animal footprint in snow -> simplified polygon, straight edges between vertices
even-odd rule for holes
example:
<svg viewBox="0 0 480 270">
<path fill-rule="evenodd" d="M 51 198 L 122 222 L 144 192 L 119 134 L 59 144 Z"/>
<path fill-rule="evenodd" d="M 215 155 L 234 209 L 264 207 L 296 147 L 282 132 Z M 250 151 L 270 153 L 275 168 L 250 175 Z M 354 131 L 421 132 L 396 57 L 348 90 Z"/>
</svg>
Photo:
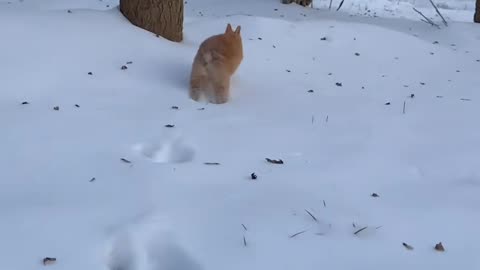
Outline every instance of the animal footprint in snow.
<svg viewBox="0 0 480 270">
<path fill-rule="evenodd" d="M 138 258 L 137 257 L 129 235 L 124 234 L 115 239 L 111 248 L 109 256 L 107 265 L 109 270 L 133 270 L 137 269 Z"/>
<path fill-rule="evenodd" d="M 194 156 L 195 152 L 193 148 L 185 143 L 181 138 L 177 137 L 176 138 L 163 140 L 157 143 L 142 143 L 138 144 L 133 147 L 134 151 L 156 163 L 177 163 L 188 162 L 192 160 Z"/>
<path fill-rule="evenodd" d="M 201 270 L 203 269 L 185 249 L 178 244 L 168 223 L 166 220 L 156 219 L 151 217 L 149 220 L 145 220 L 127 225 L 127 229 L 116 233 L 109 244 L 107 264 L 108 270 Z"/>
<path fill-rule="evenodd" d="M 176 243 L 172 237 L 162 237 L 162 235 L 158 235 L 150 240 L 150 243 L 147 247 L 147 252 L 146 257 L 149 264 L 151 270 L 201 270 L 202 268 L 180 245 Z"/>
</svg>

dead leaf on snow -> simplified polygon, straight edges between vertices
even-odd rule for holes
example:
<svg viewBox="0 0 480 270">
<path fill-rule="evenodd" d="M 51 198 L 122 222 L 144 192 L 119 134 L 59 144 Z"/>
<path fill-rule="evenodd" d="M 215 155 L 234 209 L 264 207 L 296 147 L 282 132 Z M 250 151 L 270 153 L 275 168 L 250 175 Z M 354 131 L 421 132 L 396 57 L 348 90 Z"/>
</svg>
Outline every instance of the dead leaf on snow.
<svg viewBox="0 0 480 270">
<path fill-rule="evenodd" d="M 56 258 L 46 257 L 43 260 L 43 264 L 46 265 L 50 265 L 56 262 Z"/>
<path fill-rule="evenodd" d="M 434 248 L 435 248 L 435 250 L 442 252 L 446 251 L 445 250 L 442 243 L 440 242 L 436 244 Z"/>
</svg>

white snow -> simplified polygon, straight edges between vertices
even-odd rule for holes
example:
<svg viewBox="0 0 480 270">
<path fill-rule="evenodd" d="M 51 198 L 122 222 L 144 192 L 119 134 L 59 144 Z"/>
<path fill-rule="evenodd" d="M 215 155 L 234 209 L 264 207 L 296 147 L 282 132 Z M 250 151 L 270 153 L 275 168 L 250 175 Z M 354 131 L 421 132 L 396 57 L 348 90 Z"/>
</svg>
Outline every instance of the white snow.
<svg viewBox="0 0 480 270">
<path fill-rule="evenodd" d="M 0 268 L 7 270 L 60 269 L 134 270 L 299 269 L 399 269 L 479 270 L 480 178 L 480 144 L 479 113 L 480 25 L 471 23 L 475 2 L 443 0 L 442 11 L 450 23 L 446 28 L 426 1 L 346 0 L 340 12 L 327 10 L 329 1 L 314 1 L 314 9 L 282 4 L 276 0 L 188 0 L 185 6 L 184 42 L 169 42 L 130 24 L 120 13 L 114 0 L 1 0 L 0 5 L 0 147 Z M 222 105 L 198 103 L 188 99 L 188 80 L 192 61 L 201 40 L 224 31 L 226 24 L 241 25 L 245 58 L 232 80 L 232 101 Z M 440 30 L 420 21 L 411 8 L 415 6 L 440 25 Z M 56 257 L 54 265 L 42 266 L 43 257 Z M 269 164 L 264 158 L 282 159 L 284 164 Z M 434 251 L 434 245 L 442 241 L 446 252 Z M 409 251 L 401 244 L 405 242 L 415 248 Z"/>
</svg>

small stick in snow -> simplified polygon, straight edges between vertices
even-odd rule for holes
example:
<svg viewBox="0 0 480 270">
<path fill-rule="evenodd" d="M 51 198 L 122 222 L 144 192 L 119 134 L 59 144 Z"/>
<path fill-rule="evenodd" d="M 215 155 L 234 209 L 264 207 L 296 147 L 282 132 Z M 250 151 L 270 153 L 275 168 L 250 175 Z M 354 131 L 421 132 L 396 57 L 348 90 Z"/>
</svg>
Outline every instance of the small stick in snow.
<svg viewBox="0 0 480 270">
<path fill-rule="evenodd" d="M 248 231 L 246 226 L 243 224 L 241 224 L 245 231 Z"/>
<path fill-rule="evenodd" d="M 336 11 L 339 11 L 342 6 L 344 2 L 344 0 L 342 0 L 339 5 Z"/>
<path fill-rule="evenodd" d="M 437 7 L 432 0 L 429 0 L 432 5 L 437 13 L 441 18 L 445 26 L 448 26 L 448 23 L 447 22 L 440 12 Z"/>
<path fill-rule="evenodd" d="M 376 193 L 372 193 L 371 196 L 374 197 L 378 197 L 380 196 Z"/>
<path fill-rule="evenodd" d="M 311 118 L 311 123 L 314 124 L 314 123 L 315 118 L 313 114 Z"/>
<path fill-rule="evenodd" d="M 22 105 L 28 105 L 30 103 L 26 101 L 25 101 L 20 104 Z"/>
<path fill-rule="evenodd" d="M 132 162 L 124 158 L 119 159 L 125 163 L 130 163 Z"/>
<path fill-rule="evenodd" d="M 94 182 L 96 179 L 94 176 L 89 182 Z"/>
<path fill-rule="evenodd" d="M 81 106 L 77 104 L 73 105 L 78 108 Z"/>
<path fill-rule="evenodd" d="M 268 158 L 266 158 L 266 161 L 273 164 L 284 164 L 283 160 L 280 159 L 276 160 Z"/>
<path fill-rule="evenodd" d="M 466 98 L 462 98 L 459 100 L 466 101 L 471 101 L 471 99 Z"/>
<path fill-rule="evenodd" d="M 318 222 L 317 218 L 310 212 L 309 211 L 305 209 L 305 210 L 312 218 L 315 222 Z"/>
<path fill-rule="evenodd" d="M 243 241 L 245 248 L 247 245 L 246 238 L 247 237 L 243 236 Z"/>
<path fill-rule="evenodd" d="M 204 162 L 204 165 L 220 165 L 220 163 L 216 162 Z"/>
<path fill-rule="evenodd" d="M 168 124 L 166 125 L 165 126 L 165 127 L 170 128 L 172 128 L 176 126 L 172 124 Z"/>
<path fill-rule="evenodd" d="M 413 250 L 414 248 L 406 243 L 402 243 L 403 246 L 408 250 Z"/>
<path fill-rule="evenodd" d="M 326 207 L 326 203 L 324 199 L 323 202 L 324 207 Z"/>
<path fill-rule="evenodd" d="M 329 9 L 330 11 L 332 6 L 332 1 L 334 0 L 330 0 Z"/>
<path fill-rule="evenodd" d="M 403 106 L 403 114 L 405 114 L 406 105 L 406 101 L 404 101 Z"/>
<path fill-rule="evenodd" d="M 56 258 L 47 257 L 43 259 L 43 263 L 46 267 L 46 265 L 50 265 L 56 262 Z"/>
<path fill-rule="evenodd" d="M 413 10 L 422 16 L 425 20 L 421 20 L 432 25 L 433 26 L 434 26 L 440 29 L 440 26 L 436 24 L 431 20 L 428 18 L 421 12 L 415 8 L 413 8 Z"/>
<path fill-rule="evenodd" d="M 366 226 L 354 232 L 354 235 L 356 235 L 362 231 L 368 228 L 368 226 Z"/>
<path fill-rule="evenodd" d="M 328 122 L 329 118 L 329 116 L 327 114 L 326 119 L 325 121 Z"/>
<path fill-rule="evenodd" d="M 289 236 L 289 238 L 293 238 L 297 236 L 306 232 L 308 230 L 305 230 L 301 231 Z"/>
</svg>

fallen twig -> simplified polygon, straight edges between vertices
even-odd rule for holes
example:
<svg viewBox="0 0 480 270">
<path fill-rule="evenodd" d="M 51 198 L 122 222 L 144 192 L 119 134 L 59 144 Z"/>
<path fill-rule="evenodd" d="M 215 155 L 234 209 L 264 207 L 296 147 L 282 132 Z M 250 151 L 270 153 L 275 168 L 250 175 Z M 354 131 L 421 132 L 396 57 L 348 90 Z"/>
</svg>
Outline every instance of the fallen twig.
<svg viewBox="0 0 480 270">
<path fill-rule="evenodd" d="M 339 11 L 342 6 L 344 2 L 344 0 L 342 0 L 339 5 L 336 11 Z"/>
<path fill-rule="evenodd" d="M 280 159 L 276 160 L 268 158 L 266 158 L 266 161 L 273 164 L 282 164 L 284 163 L 283 160 Z"/>
<path fill-rule="evenodd" d="M 120 160 L 126 163 L 130 163 L 132 162 L 124 158 L 121 158 Z"/>
<path fill-rule="evenodd" d="M 421 20 L 424 22 L 431 24 L 431 25 L 436 27 L 440 29 L 440 26 L 439 25 L 434 23 L 433 21 L 428 18 L 421 12 L 415 8 L 413 8 L 413 10 L 422 16 L 425 20 Z"/>
<path fill-rule="evenodd" d="M 448 26 L 448 23 L 447 22 L 440 12 L 437 7 L 432 0 L 429 0 L 432 5 L 437 13 L 441 18 L 445 26 Z"/>
<path fill-rule="evenodd" d="M 414 248 L 408 244 L 406 243 L 402 243 L 403 246 L 408 250 L 413 250 Z"/>
<path fill-rule="evenodd" d="M 368 226 L 366 226 L 354 232 L 354 235 L 356 235 L 362 231 L 368 228 Z"/>
<path fill-rule="evenodd" d="M 317 218 L 310 212 L 309 211 L 305 209 L 305 210 L 312 218 L 315 222 L 318 222 Z"/>
<path fill-rule="evenodd" d="M 299 232 L 298 232 L 290 236 L 289 237 L 289 238 L 293 238 L 297 236 L 306 232 L 308 230 L 304 230 Z"/>
</svg>

